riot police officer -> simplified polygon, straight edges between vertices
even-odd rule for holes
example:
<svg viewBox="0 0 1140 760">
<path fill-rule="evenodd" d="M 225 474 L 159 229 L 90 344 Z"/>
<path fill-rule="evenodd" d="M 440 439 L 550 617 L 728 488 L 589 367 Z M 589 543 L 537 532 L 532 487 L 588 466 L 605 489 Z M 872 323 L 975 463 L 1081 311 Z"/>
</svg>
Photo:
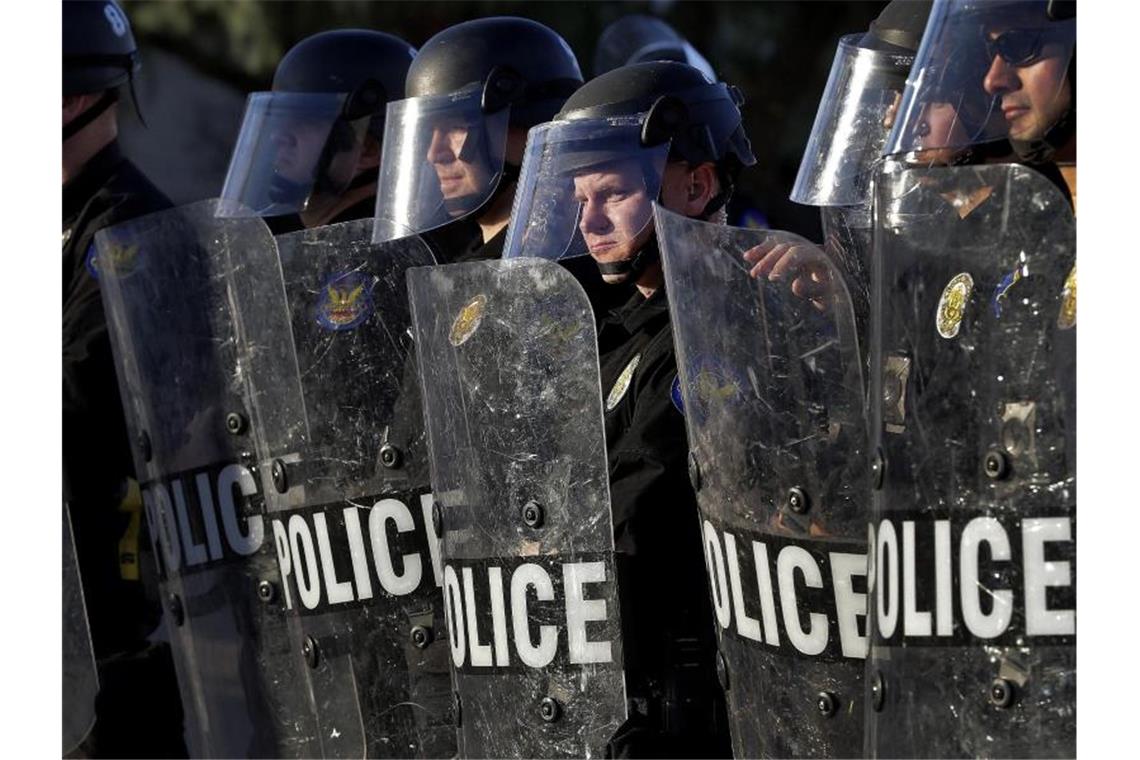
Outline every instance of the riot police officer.
<svg viewBox="0 0 1140 760">
<path fill-rule="evenodd" d="M 618 755 L 716 755 L 729 753 L 723 701 L 714 671 L 711 614 L 704 576 L 695 500 L 687 474 L 684 418 L 673 397 L 677 370 L 662 271 L 652 219 L 653 202 L 688 217 L 719 221 L 739 170 L 756 162 L 741 122 L 739 90 L 722 83 L 711 83 L 699 70 L 678 62 L 651 62 L 616 69 L 592 80 L 570 98 L 553 122 L 531 131 L 521 182 L 526 190 L 514 214 L 506 254 L 558 258 L 589 254 L 609 285 L 631 283 L 637 288 L 628 301 L 601 320 L 598 335 L 607 447 L 631 718 L 611 743 Z"/>
<path fill-rule="evenodd" d="M 63 3 L 63 433 L 64 499 L 69 502 L 102 688 L 96 704 L 96 725 L 84 751 L 102 757 L 139 753 L 162 757 L 186 753 L 181 736 L 182 718 L 168 646 L 147 642 L 159 619 L 159 609 L 142 585 L 147 571 L 140 566 L 140 510 L 136 490 L 127 486 L 133 474 L 100 291 L 93 236 L 101 228 L 169 206 L 169 200 L 122 154 L 117 140 L 120 91 L 131 89 L 139 66 L 138 50 L 127 18 L 115 1 Z"/>
<path fill-rule="evenodd" d="M 251 94 L 222 192 L 223 200 L 236 204 L 233 213 L 252 213 L 272 219 L 277 232 L 297 227 L 297 220 L 288 221 L 294 213 L 305 228 L 370 217 L 374 209 L 387 103 L 403 98 L 405 76 L 416 52 L 412 46 L 394 35 L 366 29 L 345 29 L 322 32 L 303 39 L 287 52 L 275 71 L 271 92 Z"/>
<path fill-rule="evenodd" d="M 406 84 L 407 99 L 392 104 L 379 176 L 386 191 L 378 199 L 374 240 L 381 241 L 427 231 L 441 261 L 500 257 L 528 128 L 550 119 L 583 80 L 576 57 L 562 37 L 537 21 L 511 17 L 491 17 L 461 23 L 441 31 L 424 44 L 408 72 Z"/>
<path fill-rule="evenodd" d="M 659 18 L 637 14 L 632 14 L 623 17 L 608 25 L 599 36 L 594 61 L 594 75 L 598 76 L 618 67 L 650 61 L 676 61 L 696 67 L 712 81 L 717 79 L 711 63 L 690 43 L 667 23 Z"/>
</svg>

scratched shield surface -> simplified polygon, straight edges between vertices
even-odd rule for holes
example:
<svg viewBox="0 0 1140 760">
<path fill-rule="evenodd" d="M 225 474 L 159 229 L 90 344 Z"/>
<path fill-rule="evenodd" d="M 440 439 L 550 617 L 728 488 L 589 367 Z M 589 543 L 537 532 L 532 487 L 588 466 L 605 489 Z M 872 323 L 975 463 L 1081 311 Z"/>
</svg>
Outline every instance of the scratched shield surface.
<svg viewBox="0 0 1140 760">
<path fill-rule="evenodd" d="M 873 336 L 872 432 L 883 463 L 882 488 L 874 492 L 870 561 L 872 586 L 866 755 L 884 757 L 1072 757 L 1075 753 L 1076 535 L 1076 274 L 1075 221 L 1069 202 L 1046 177 L 1018 164 L 947 168 L 895 168 L 877 177 Z"/>
<path fill-rule="evenodd" d="M 865 593 L 866 474 L 862 376 L 851 301 L 841 273 L 823 250 L 800 237 L 777 231 L 734 228 L 688 219 L 657 206 L 656 223 L 666 275 L 690 449 L 690 468 L 700 505 L 707 569 L 719 640 L 719 657 L 736 757 L 824 757 L 857 755 L 861 748 Z M 752 277 L 746 251 L 764 260 L 765 275 Z"/>
<path fill-rule="evenodd" d="M 82 582 L 73 537 L 69 509 L 65 501 L 62 512 L 62 636 L 61 640 L 62 660 L 62 742 L 64 755 L 73 751 L 85 738 L 93 726 L 95 719 L 95 700 L 100 685 L 86 611 Z"/>
<path fill-rule="evenodd" d="M 269 756 L 312 756 L 315 752 L 307 693 L 295 688 L 299 676 L 283 611 L 260 601 L 259 586 L 278 583 L 278 564 L 263 514 L 267 469 L 258 467 L 244 429 L 249 410 L 246 380 L 236 352 L 238 329 L 232 309 L 234 269 L 276 258 L 273 238 L 261 219 L 216 219 L 216 201 L 207 201 L 142 217 L 97 233 L 95 269 L 99 277 L 146 520 L 158 563 L 166 624 L 183 701 L 189 752 L 198 757 Z"/>
<path fill-rule="evenodd" d="M 554 263 L 529 258 L 410 270 L 409 286 L 444 564 L 444 587 L 462 757 L 598 757 L 626 716 L 618 601 L 594 318 L 585 293 L 568 272 Z"/>
<path fill-rule="evenodd" d="M 266 494 L 266 519 L 279 562 L 280 582 L 270 603 L 284 610 L 300 678 L 294 686 L 311 696 L 317 751 L 322 757 L 448 757 L 455 753 L 455 733 L 437 544 L 429 533 L 432 505 L 418 387 L 409 357 L 411 344 L 405 270 L 435 262 L 419 237 L 372 245 L 370 219 L 312 229 L 277 237 L 277 250 L 261 266 L 242 269 L 234 278 L 234 303 L 241 327 L 238 350 L 252 398 L 250 432 L 258 458 L 270 472 L 271 484 Z"/>
</svg>

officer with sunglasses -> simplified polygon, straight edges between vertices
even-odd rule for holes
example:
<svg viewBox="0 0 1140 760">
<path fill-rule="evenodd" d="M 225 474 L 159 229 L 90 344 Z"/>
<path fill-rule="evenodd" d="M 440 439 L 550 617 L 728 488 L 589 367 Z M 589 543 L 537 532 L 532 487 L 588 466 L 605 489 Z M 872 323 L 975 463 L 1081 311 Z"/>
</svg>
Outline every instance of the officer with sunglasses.
<svg viewBox="0 0 1140 760">
<path fill-rule="evenodd" d="M 1076 2 L 1061 0 L 945 0 L 935 4 L 900 112 L 899 122 L 883 154 L 903 157 L 911 164 L 958 164 L 1013 160 L 1039 170 L 1071 197 L 1075 192 L 1076 128 Z"/>
</svg>

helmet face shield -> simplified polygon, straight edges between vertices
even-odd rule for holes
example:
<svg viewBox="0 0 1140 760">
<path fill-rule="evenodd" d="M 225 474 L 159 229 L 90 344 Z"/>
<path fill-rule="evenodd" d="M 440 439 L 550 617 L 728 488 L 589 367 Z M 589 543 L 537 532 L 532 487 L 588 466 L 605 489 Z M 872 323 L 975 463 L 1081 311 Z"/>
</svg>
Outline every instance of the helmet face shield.
<svg viewBox="0 0 1140 760">
<path fill-rule="evenodd" d="M 274 216 L 292 213 L 319 211 L 322 206 L 334 202 L 353 180 L 369 121 L 368 117 L 349 121 L 344 114 L 347 95 L 338 93 L 262 92 L 250 96 L 236 146 L 223 187 L 218 213 L 228 216 Z"/>
<path fill-rule="evenodd" d="M 896 123 L 886 146 L 885 155 L 898 155 L 917 163 L 951 163 L 962 150 L 1001 140 L 1026 142 L 1041 141 L 1076 108 L 1074 83 L 1069 81 L 1070 62 L 1075 50 L 1075 19 L 1055 21 L 1048 18 L 1044 2 L 1028 0 L 947 2 L 936 2 L 910 76 Z"/>
<path fill-rule="evenodd" d="M 553 121 L 530 129 L 515 202 L 504 248 L 504 257 L 534 257 L 554 260 L 590 254 L 600 261 L 616 261 L 632 256 L 647 240 L 652 225 L 652 204 L 658 197 L 669 148 L 669 142 L 647 147 L 642 144 L 642 116 Z"/>
<path fill-rule="evenodd" d="M 379 242 L 425 232 L 476 212 L 493 196 L 503 174 L 510 107 L 505 107 L 491 114 L 483 113 L 481 88 L 471 87 L 448 95 L 415 97 L 389 103 L 387 110 L 373 240 Z"/>
<path fill-rule="evenodd" d="M 881 155 L 895 118 L 913 57 L 894 53 L 858 47 L 863 34 L 852 34 L 841 39 L 827 84 L 790 198 L 794 202 L 814 206 L 858 205 L 869 203 L 871 168 Z"/>
</svg>

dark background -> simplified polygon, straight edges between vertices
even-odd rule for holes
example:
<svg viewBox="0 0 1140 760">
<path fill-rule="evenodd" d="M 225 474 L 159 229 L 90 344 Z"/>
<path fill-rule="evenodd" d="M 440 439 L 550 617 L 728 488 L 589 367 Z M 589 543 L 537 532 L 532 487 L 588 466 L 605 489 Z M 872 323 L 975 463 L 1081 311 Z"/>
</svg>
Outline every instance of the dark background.
<svg viewBox="0 0 1140 760">
<path fill-rule="evenodd" d="M 144 58 L 138 87 L 147 129 L 128 117 L 122 131 L 127 152 L 178 204 L 218 195 L 240 123 L 246 93 L 268 89 L 276 63 L 293 44 L 316 31 L 363 26 L 395 34 L 418 47 L 439 30 L 464 20 L 493 15 L 518 15 L 538 20 L 560 33 L 575 51 L 586 80 L 592 77 L 596 41 L 607 24 L 629 13 L 651 14 L 668 22 L 710 61 L 720 78 L 739 87 L 745 95 L 744 120 L 758 163 L 743 173 L 732 212 L 735 223 L 747 207 L 760 211 L 749 218 L 819 240 L 818 211 L 787 201 L 840 36 L 864 31 L 886 2 L 680 2 L 673 0 L 646 2 L 510 2 L 487 0 L 436 2 L 368 2 L 363 0 L 270 2 L 255 0 L 125 0 L 122 5 L 130 17 Z"/>
</svg>

